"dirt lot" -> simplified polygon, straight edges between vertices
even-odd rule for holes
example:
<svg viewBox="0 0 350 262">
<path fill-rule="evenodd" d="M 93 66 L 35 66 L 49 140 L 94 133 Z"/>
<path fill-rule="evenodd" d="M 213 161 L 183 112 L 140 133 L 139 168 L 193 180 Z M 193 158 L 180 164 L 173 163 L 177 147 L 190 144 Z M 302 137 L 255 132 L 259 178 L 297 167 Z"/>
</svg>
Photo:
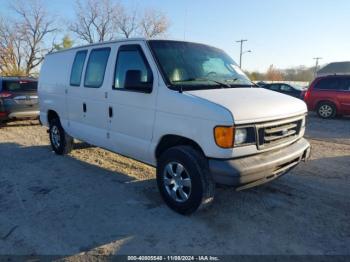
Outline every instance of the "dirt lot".
<svg viewBox="0 0 350 262">
<path fill-rule="evenodd" d="M 53 154 L 49 146 L 46 130 L 34 121 L 14 122 L 0 129 L 0 254 L 40 254 L 73 255 L 85 252 L 96 254 L 301 254 L 350 254 L 350 119 L 321 120 L 312 115 L 308 120 L 307 136 L 312 144 L 312 159 L 306 164 L 302 164 L 287 175 L 266 185 L 238 193 L 228 188 L 218 188 L 216 200 L 211 209 L 186 217 L 174 213 L 164 205 L 157 191 L 154 178 L 154 169 L 104 150 L 87 146 L 81 143 L 71 155 L 62 157 Z"/>
</svg>

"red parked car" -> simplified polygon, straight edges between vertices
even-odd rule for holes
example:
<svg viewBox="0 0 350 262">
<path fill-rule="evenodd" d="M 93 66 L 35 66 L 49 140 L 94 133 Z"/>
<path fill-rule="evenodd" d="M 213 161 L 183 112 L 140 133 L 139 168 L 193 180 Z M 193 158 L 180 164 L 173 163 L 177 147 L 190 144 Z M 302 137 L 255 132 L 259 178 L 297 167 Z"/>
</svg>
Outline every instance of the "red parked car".
<svg viewBox="0 0 350 262">
<path fill-rule="evenodd" d="M 304 100 L 307 104 L 310 111 L 316 111 L 319 116 L 326 119 L 335 117 L 337 115 L 350 115 L 350 75 L 332 75 L 330 76 L 325 76 L 316 78 L 312 83 L 309 89 L 305 92 L 304 96 Z"/>
</svg>

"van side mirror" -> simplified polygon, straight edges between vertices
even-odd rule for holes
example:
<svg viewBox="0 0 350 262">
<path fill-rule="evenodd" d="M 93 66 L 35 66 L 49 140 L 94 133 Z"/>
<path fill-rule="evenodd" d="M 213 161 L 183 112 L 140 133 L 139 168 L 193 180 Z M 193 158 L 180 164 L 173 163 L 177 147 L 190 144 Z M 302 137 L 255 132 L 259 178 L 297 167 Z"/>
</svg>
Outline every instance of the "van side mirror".
<svg viewBox="0 0 350 262">
<path fill-rule="evenodd" d="M 126 73 L 124 85 L 124 88 L 128 90 L 141 92 L 150 93 L 152 92 L 152 82 L 142 82 L 141 79 L 142 72 L 139 70 L 128 70 Z"/>
</svg>

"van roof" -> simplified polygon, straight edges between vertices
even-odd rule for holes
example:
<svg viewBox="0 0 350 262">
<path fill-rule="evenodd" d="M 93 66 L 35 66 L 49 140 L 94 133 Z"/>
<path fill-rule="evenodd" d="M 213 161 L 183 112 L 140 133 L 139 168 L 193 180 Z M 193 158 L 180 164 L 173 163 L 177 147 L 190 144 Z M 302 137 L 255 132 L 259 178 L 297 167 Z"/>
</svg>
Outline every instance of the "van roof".
<svg viewBox="0 0 350 262">
<path fill-rule="evenodd" d="M 62 52 L 64 52 L 76 49 L 84 48 L 88 47 L 101 45 L 105 44 L 116 43 L 124 42 L 139 41 L 146 41 L 149 39 L 145 38 L 122 38 L 124 39 L 113 40 L 109 41 L 99 42 L 83 45 L 74 47 L 61 50 L 60 50 L 46 54 L 49 55 L 54 54 Z"/>
<path fill-rule="evenodd" d="M 113 43 L 129 42 L 136 41 L 169 41 L 180 42 L 195 43 L 197 42 L 173 39 L 163 39 L 151 38 L 153 39 L 147 38 L 125 38 L 121 39 L 102 42 L 93 43 L 74 47 L 56 51 L 54 52 L 48 53 L 47 55 L 55 54 L 57 53 L 64 52 L 77 49 L 86 48 L 88 47 L 101 45 Z M 207 45 L 202 43 L 201 43 L 197 43 L 198 44 Z"/>
</svg>

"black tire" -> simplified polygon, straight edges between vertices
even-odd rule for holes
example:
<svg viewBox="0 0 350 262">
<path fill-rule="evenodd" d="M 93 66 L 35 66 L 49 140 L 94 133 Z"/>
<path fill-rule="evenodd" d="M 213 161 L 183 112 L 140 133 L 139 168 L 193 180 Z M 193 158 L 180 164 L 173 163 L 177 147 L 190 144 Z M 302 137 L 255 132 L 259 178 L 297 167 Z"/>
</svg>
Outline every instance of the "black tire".
<svg viewBox="0 0 350 262">
<path fill-rule="evenodd" d="M 6 121 L 4 120 L 0 120 L 0 126 L 6 126 Z"/>
<path fill-rule="evenodd" d="M 59 118 L 55 118 L 50 121 L 49 135 L 51 144 L 53 150 L 56 154 L 61 155 L 67 154 L 71 152 L 73 148 L 74 140 L 72 137 L 67 134 L 66 133 L 61 125 Z M 56 140 L 55 142 L 54 135 L 55 137 L 54 132 L 58 131 L 59 142 L 58 144 Z"/>
<path fill-rule="evenodd" d="M 167 151 L 162 154 L 158 160 L 157 167 L 157 184 L 162 197 L 168 206 L 175 211 L 184 215 L 188 215 L 194 212 L 198 209 L 202 209 L 210 205 L 214 201 L 215 188 L 215 184 L 209 172 L 207 159 L 205 157 L 202 153 L 190 146 L 177 146 L 167 150 Z M 187 174 L 191 181 L 191 188 L 187 200 L 183 202 L 179 202 L 174 199 L 168 191 L 171 185 L 168 185 L 168 190 L 165 182 L 165 174 L 167 166 L 175 163 L 178 163 L 182 165 L 185 171 L 187 177 Z M 178 191 L 175 195 L 179 196 Z"/>
<path fill-rule="evenodd" d="M 336 115 L 336 108 L 334 104 L 330 102 L 320 102 L 318 105 L 317 109 L 317 113 L 320 118 L 326 119 L 330 119 L 335 117 Z"/>
</svg>

